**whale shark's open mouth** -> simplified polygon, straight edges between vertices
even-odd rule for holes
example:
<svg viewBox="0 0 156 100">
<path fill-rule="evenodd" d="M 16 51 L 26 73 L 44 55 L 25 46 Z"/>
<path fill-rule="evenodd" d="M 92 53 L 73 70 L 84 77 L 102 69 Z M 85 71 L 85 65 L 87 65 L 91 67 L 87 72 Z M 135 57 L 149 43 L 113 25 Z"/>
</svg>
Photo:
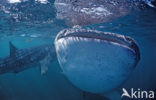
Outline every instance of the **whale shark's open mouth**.
<svg viewBox="0 0 156 100">
<path fill-rule="evenodd" d="M 58 40 L 62 38 L 73 37 L 73 38 L 77 37 L 82 40 L 84 37 L 84 40 L 88 38 L 89 39 L 93 39 L 97 41 L 106 41 L 112 43 L 114 43 L 121 46 L 126 47 L 132 50 L 137 56 L 137 60 L 141 59 L 140 58 L 139 48 L 138 47 L 133 39 L 127 36 L 122 35 L 118 34 L 116 34 L 108 32 L 103 32 L 90 30 L 78 29 L 64 29 L 64 31 L 63 29 L 57 37 L 56 40 Z"/>
</svg>

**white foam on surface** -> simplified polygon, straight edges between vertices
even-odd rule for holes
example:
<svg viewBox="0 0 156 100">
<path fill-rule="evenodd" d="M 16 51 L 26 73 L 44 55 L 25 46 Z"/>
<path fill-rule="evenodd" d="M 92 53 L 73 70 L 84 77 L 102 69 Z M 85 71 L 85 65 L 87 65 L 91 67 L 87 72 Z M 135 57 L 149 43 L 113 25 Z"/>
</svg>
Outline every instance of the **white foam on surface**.
<svg viewBox="0 0 156 100">
<path fill-rule="evenodd" d="M 94 15 L 102 15 L 107 16 L 112 14 L 112 13 L 102 6 L 99 6 L 99 7 L 85 8 L 80 9 L 81 12 L 91 15 L 93 14 Z"/>
<path fill-rule="evenodd" d="M 21 0 L 8 0 L 9 3 L 17 3 L 21 2 Z"/>
</svg>

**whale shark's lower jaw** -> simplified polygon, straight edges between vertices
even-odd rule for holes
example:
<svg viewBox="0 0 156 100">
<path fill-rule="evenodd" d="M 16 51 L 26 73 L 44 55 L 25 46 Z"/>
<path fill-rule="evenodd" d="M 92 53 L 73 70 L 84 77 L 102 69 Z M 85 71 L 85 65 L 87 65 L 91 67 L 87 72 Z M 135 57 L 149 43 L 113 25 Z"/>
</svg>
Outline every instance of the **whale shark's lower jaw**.
<svg viewBox="0 0 156 100">
<path fill-rule="evenodd" d="M 139 50 L 138 47 L 134 41 L 134 40 L 129 37 L 128 37 L 121 35 L 105 32 L 93 31 L 89 30 L 77 29 L 68 29 L 61 31 L 57 36 L 55 42 L 56 51 L 58 59 L 59 62 L 64 73 L 71 82 L 76 86 L 81 89 L 85 91 L 96 93 L 101 93 L 106 92 L 118 87 L 122 83 L 126 80 L 130 73 L 132 72 L 140 58 Z"/>
</svg>

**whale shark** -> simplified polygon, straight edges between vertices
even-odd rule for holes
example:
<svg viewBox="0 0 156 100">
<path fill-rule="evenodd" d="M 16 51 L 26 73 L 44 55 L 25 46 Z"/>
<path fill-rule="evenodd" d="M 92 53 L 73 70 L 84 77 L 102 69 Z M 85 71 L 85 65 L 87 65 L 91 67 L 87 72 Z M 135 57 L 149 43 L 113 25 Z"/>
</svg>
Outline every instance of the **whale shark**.
<svg viewBox="0 0 156 100">
<path fill-rule="evenodd" d="M 56 58 L 55 55 L 56 57 L 55 50 L 53 44 L 45 44 L 38 46 L 30 48 L 23 49 L 19 49 L 15 46 L 11 43 L 13 42 L 9 42 L 10 51 L 10 55 L 6 57 L 0 59 L 0 74 L 9 73 L 18 73 L 25 70 L 29 68 L 31 68 L 37 65 L 39 65 L 41 70 L 41 74 L 45 74 L 47 72 L 49 64 Z"/>
<path fill-rule="evenodd" d="M 126 81 L 126 80 L 135 68 L 140 59 L 140 55 L 139 48 L 135 41 L 131 38 L 127 36 L 122 35 L 109 32 L 104 32 L 91 30 L 79 29 L 65 29 L 58 33 L 56 37 L 55 42 L 55 47 L 58 60 L 62 70 L 64 74 L 72 84 L 84 91 L 93 93 L 102 94 L 106 94 L 111 91 L 112 91 L 117 88 Z M 111 99 L 114 100 L 118 100 L 116 99 Z"/>
<path fill-rule="evenodd" d="M 81 89 L 82 91 L 87 92 L 101 94 L 104 96 L 108 97 L 112 100 L 117 97 L 116 92 L 109 92 L 113 91 L 125 82 L 137 65 L 140 59 L 140 53 L 139 48 L 136 42 L 130 37 L 114 33 L 108 32 L 104 32 L 93 30 L 76 28 L 74 29 L 65 29 L 59 32 L 55 39 L 54 44 L 46 44 L 24 49 L 19 49 L 9 42 L 10 48 L 10 55 L 1 59 L 0 60 L 0 74 L 9 73 L 17 73 L 36 66 L 36 65 L 40 64 L 41 68 L 41 74 L 45 74 L 48 70 L 48 66 L 52 61 L 57 60 L 58 61 L 63 72 L 62 72 L 73 85 Z"/>
</svg>

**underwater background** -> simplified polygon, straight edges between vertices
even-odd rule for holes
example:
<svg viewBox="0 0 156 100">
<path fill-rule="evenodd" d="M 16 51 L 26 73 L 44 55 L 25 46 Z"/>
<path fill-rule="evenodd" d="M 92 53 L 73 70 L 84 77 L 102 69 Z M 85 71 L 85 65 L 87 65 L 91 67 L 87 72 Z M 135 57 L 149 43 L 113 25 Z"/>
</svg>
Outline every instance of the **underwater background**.
<svg viewBox="0 0 156 100">
<path fill-rule="evenodd" d="M 16 0 L 15 4 L 12 0 L 9 2 L 6 0 L 0 0 L 0 58 L 2 58 L 9 55 L 9 41 L 12 41 L 15 46 L 20 49 L 36 46 L 47 43 L 53 43 L 56 36 L 59 31 L 66 28 L 70 27 L 66 25 L 65 21 L 56 19 L 56 10 L 54 6 L 53 7 L 54 0 L 20 0 Z M 145 90 L 152 90 L 156 92 L 156 9 L 154 8 L 142 9 L 144 10 L 134 12 L 126 16 L 121 17 L 112 21 L 98 24 L 90 25 L 83 26 L 83 28 L 95 30 L 112 32 L 121 34 L 129 36 L 135 39 L 139 46 L 141 55 L 141 59 L 135 70 L 127 81 L 121 86 L 129 90 L 133 88 Z M 61 70 L 57 61 L 51 63 L 48 71 L 45 75 L 41 75 L 39 66 L 26 70 L 17 74 L 9 73 L 0 75 L 0 100 L 83 100 L 83 91 L 73 86 L 66 78 L 61 72 Z M 88 100 L 108 100 L 100 95 L 88 93 Z"/>
</svg>

